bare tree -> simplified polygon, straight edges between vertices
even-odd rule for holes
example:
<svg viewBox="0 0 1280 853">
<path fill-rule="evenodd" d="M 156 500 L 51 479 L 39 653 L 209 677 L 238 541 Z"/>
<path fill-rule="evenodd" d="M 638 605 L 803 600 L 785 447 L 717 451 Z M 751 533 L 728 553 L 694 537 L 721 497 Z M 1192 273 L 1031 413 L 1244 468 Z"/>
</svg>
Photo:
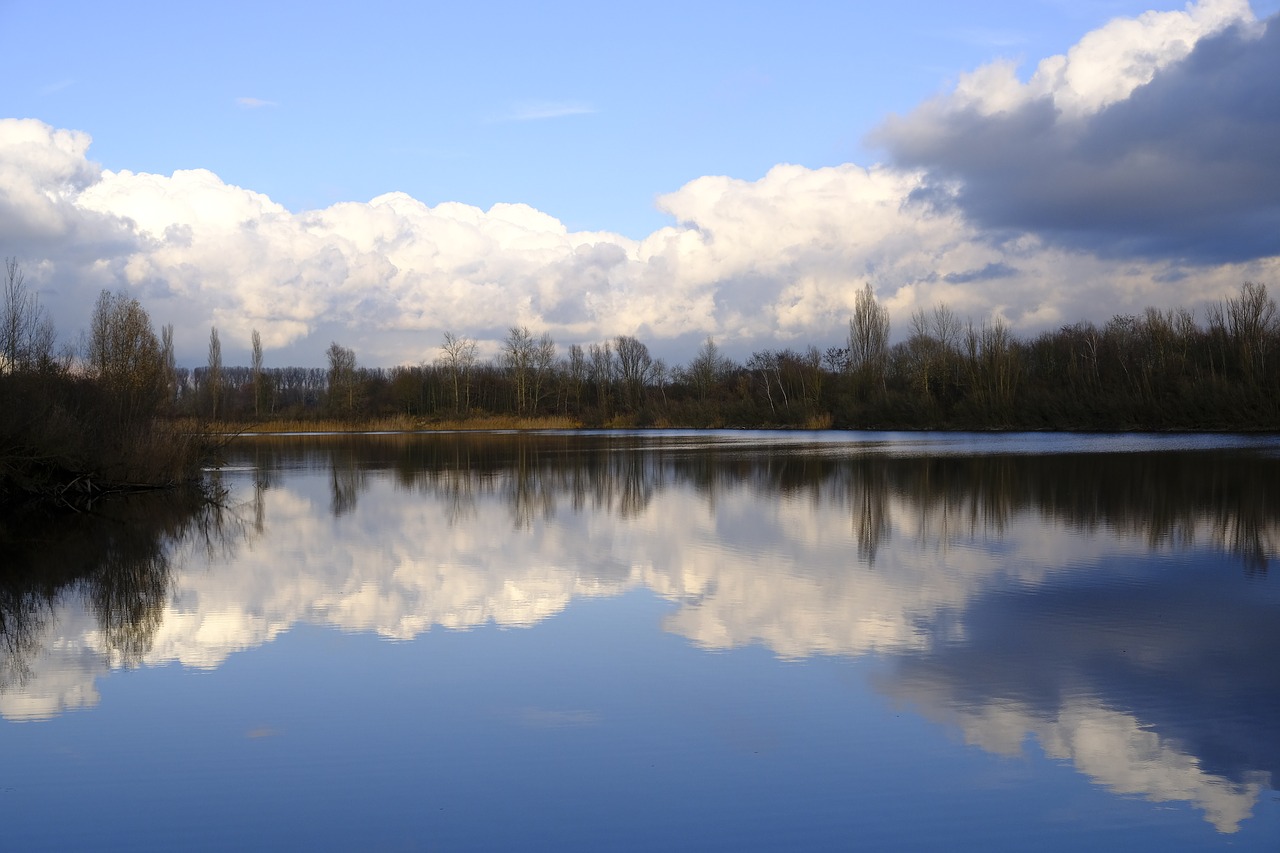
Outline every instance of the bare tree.
<svg viewBox="0 0 1280 853">
<path fill-rule="evenodd" d="M 746 366 L 751 373 L 759 376 L 768 403 L 770 407 L 771 414 L 776 414 L 776 407 L 772 393 L 772 379 L 771 374 L 776 370 L 777 360 L 776 354 L 769 350 L 753 352 L 746 362 Z M 783 396 L 783 404 L 786 405 L 785 390 L 781 388 Z"/>
<path fill-rule="evenodd" d="M 727 361 L 721 354 L 718 346 L 710 335 L 700 348 L 694 359 L 689 365 L 687 376 L 698 391 L 700 400 L 705 401 L 714 385 L 722 378 L 727 369 Z"/>
<path fill-rule="evenodd" d="M 658 389 L 662 397 L 664 408 L 667 404 L 666 387 L 670 377 L 670 371 L 665 361 L 659 358 L 654 360 L 652 365 L 651 374 L 653 383 Z"/>
<path fill-rule="evenodd" d="M 256 328 L 251 331 L 252 365 L 252 386 L 254 401 L 254 417 L 260 417 L 260 413 L 263 384 L 263 349 L 260 334 Z"/>
<path fill-rule="evenodd" d="M 336 411 L 349 416 L 355 412 L 356 371 L 357 365 L 354 351 L 333 341 L 326 352 L 329 364 L 328 382 L 330 406 Z"/>
<path fill-rule="evenodd" d="M 821 354 L 816 346 L 810 345 L 800 359 L 800 363 L 802 367 L 802 393 L 808 405 L 816 409 L 820 402 L 822 397 L 824 382 L 824 377 L 821 366 Z"/>
<path fill-rule="evenodd" d="M 621 382 L 628 406 L 637 407 L 643 404 L 644 388 L 652 368 L 652 359 L 646 345 L 632 336 L 620 335 L 615 338 L 615 350 L 617 357 L 619 378 Z"/>
<path fill-rule="evenodd" d="M 1243 285 L 1239 296 L 1228 298 L 1225 305 L 1228 333 L 1234 349 L 1237 363 L 1246 382 L 1253 384 L 1266 375 L 1268 357 L 1274 335 L 1280 323 L 1277 317 L 1277 306 L 1274 300 L 1268 296 L 1266 286 L 1247 280 Z"/>
<path fill-rule="evenodd" d="M 207 383 L 211 400 L 211 420 L 217 420 L 218 416 L 219 402 L 223 388 L 221 345 L 216 326 L 212 326 L 209 339 Z"/>
<path fill-rule="evenodd" d="M 153 331 L 149 317 L 137 300 L 103 290 L 98 299 L 91 317 L 87 360 L 91 372 L 116 399 L 118 412 L 123 420 L 152 414 L 165 395 L 165 373 L 161 346 Z"/>
<path fill-rule="evenodd" d="M 937 340 L 944 350 L 954 352 L 958 351 L 963 329 L 963 325 L 960 319 L 946 303 L 940 303 L 932 311 L 932 329 L 933 337 Z"/>
<path fill-rule="evenodd" d="M 524 413 L 529 401 L 530 383 L 536 346 L 532 335 L 526 326 L 510 327 L 508 334 L 503 343 L 503 361 L 513 384 L 515 396 L 515 409 L 517 413 Z"/>
<path fill-rule="evenodd" d="M 900 365 L 918 394 L 927 400 L 932 396 L 931 380 L 933 376 L 937 359 L 937 343 L 931 333 L 931 321 L 925 309 L 921 308 L 912 313 L 910 320 L 908 339 L 900 349 L 895 349 L 895 363 Z"/>
<path fill-rule="evenodd" d="M 608 340 L 601 344 L 591 344 L 588 349 L 589 365 L 589 372 L 592 384 L 596 387 L 596 401 L 598 406 L 607 411 L 611 402 L 611 388 L 614 376 L 614 360 L 612 346 Z"/>
<path fill-rule="evenodd" d="M 910 322 L 910 333 L 904 345 L 898 351 L 901 365 L 918 393 L 925 399 L 932 398 L 935 388 L 941 385 L 955 368 L 963 327 L 958 317 L 943 303 L 928 312 L 922 308 L 913 313 Z"/>
<path fill-rule="evenodd" d="M 1019 377 L 1019 364 L 1015 343 L 1008 325 L 999 317 L 976 328 L 971 321 L 966 328 L 964 346 L 972 397 L 981 403 L 991 416 L 1000 421 L 1010 418 L 1013 399 Z M 1133 326 L 1134 318 L 1117 316 L 1108 325 L 1108 331 L 1123 329 L 1127 337 Z M 1121 361 L 1128 371 L 1128 358 Z"/>
<path fill-rule="evenodd" d="M 531 409 L 536 411 L 540 404 L 545 383 L 550 376 L 555 364 L 556 352 L 554 341 L 549 333 L 544 333 L 538 340 L 533 349 L 531 361 L 532 371 L 532 380 Z"/>
<path fill-rule="evenodd" d="M 439 361 L 448 373 L 452 388 L 455 413 L 461 413 L 470 407 L 470 382 L 471 372 L 476 362 L 477 343 L 471 339 L 446 330 L 442 347 L 443 355 Z"/>
<path fill-rule="evenodd" d="M 566 370 L 570 393 L 573 395 L 575 407 L 580 409 L 581 405 L 582 391 L 588 376 L 586 357 L 582 347 L 578 344 L 572 344 L 568 351 Z"/>
<path fill-rule="evenodd" d="M 166 394 L 166 408 L 171 408 L 176 401 L 178 388 L 178 378 L 173 338 L 174 326 L 170 323 L 163 326 L 161 332 L 161 357 L 164 383 Z"/>
<path fill-rule="evenodd" d="M 852 369 L 861 373 L 874 383 L 883 387 L 888 352 L 889 320 L 888 310 L 877 302 L 869 281 L 856 297 L 854 315 L 850 321 L 849 340 L 850 362 Z"/>
<path fill-rule="evenodd" d="M 48 368 L 53 362 L 52 354 L 55 338 L 53 327 L 39 303 L 38 295 L 26 286 L 25 277 L 16 258 L 7 258 L 4 264 L 3 303 L 0 307 L 0 373 Z"/>
</svg>

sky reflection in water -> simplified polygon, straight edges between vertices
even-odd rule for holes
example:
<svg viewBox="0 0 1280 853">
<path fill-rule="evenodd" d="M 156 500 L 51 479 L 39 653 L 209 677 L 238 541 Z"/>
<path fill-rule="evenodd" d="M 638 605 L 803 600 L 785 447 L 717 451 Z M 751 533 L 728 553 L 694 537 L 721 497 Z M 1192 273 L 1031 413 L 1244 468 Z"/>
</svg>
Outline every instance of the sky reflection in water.
<svg viewBox="0 0 1280 853">
<path fill-rule="evenodd" d="M 40 815 L 93 800 L 122 779 L 170 806 L 145 822 L 98 820 L 104 846 L 238 843 L 249 837 L 341 847 L 607 846 L 717 848 L 949 845 L 1017 849 L 1050 833 L 1063 848 L 1200 849 L 1220 843 L 1272 850 L 1280 823 L 1274 786 L 1280 759 L 1280 681 L 1272 652 L 1280 645 L 1280 467 L 1274 442 L 1250 438 L 997 436 L 607 433 L 263 438 L 235 442 L 221 477 L 232 493 L 229 510 L 194 512 L 125 541 L 120 523 L 60 536 L 63 545 L 15 551 L 14 564 L 52 560 L 65 585 L 13 585 L 5 593 L 0 737 L 7 759 L 0 805 L 53 848 L 74 842 L 74 830 Z"/>
</svg>

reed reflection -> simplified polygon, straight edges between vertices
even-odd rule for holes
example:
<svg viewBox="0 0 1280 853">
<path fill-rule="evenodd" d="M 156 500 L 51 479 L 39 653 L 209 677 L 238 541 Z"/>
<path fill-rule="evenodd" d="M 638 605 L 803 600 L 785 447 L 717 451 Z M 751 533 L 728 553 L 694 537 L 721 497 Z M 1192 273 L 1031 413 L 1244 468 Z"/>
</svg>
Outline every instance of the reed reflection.
<svg viewBox="0 0 1280 853">
<path fill-rule="evenodd" d="M 69 650 L 75 668 L 86 664 L 82 650 L 91 654 L 90 668 L 136 667 L 146 659 L 164 619 L 173 587 L 173 554 L 194 549 L 223 556 L 237 526 L 224 506 L 210 499 L 207 491 L 182 490 L 161 495 L 141 495 L 100 503 L 93 512 L 66 517 L 27 517 L 0 530 L 0 639 L 0 716 L 29 719 L 51 716 L 70 706 L 92 703 L 92 686 L 61 693 L 37 681 L 60 663 L 51 659 L 66 651 L 68 628 L 92 639 L 93 648 Z M 55 672 L 52 682 L 65 682 L 68 672 Z M 69 615 L 74 609 L 90 622 Z"/>
</svg>

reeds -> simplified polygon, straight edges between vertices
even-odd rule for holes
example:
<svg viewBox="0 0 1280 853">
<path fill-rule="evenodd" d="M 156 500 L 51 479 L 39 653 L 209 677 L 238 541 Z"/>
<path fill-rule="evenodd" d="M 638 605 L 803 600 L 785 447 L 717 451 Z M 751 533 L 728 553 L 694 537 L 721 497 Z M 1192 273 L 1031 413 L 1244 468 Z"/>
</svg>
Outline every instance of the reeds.
<svg viewBox="0 0 1280 853">
<path fill-rule="evenodd" d="M 109 493 L 164 488 L 196 480 L 212 445 L 206 432 L 118 405 L 119 399 L 93 380 L 58 373 L 0 375 L 0 452 L 0 505 L 14 506 L 32 503 L 48 503 L 73 507 Z"/>
<path fill-rule="evenodd" d="M 277 419 L 251 423 L 229 422 L 207 425 L 205 429 L 226 434 L 309 433 L 365 433 L 376 432 L 537 430 L 577 429 L 582 427 L 581 421 L 567 416 L 548 416 L 526 417 L 507 415 L 480 415 L 455 418 L 429 419 L 404 415 L 395 415 L 358 420 L 316 419 Z"/>
</svg>

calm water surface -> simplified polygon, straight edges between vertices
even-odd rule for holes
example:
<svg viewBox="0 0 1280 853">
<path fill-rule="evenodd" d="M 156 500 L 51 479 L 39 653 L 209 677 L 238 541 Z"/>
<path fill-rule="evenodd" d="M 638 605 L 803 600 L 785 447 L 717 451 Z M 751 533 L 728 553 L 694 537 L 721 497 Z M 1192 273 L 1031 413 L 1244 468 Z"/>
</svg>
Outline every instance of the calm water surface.
<svg viewBox="0 0 1280 853">
<path fill-rule="evenodd" d="M 251 437 L 234 441 L 217 476 L 228 493 L 224 508 L 191 507 L 174 498 L 115 506 L 5 544 L 0 621 L 0 849 L 667 850 L 1280 850 L 1280 440 L 1236 437 L 716 433 L 669 432 Z"/>
</svg>

